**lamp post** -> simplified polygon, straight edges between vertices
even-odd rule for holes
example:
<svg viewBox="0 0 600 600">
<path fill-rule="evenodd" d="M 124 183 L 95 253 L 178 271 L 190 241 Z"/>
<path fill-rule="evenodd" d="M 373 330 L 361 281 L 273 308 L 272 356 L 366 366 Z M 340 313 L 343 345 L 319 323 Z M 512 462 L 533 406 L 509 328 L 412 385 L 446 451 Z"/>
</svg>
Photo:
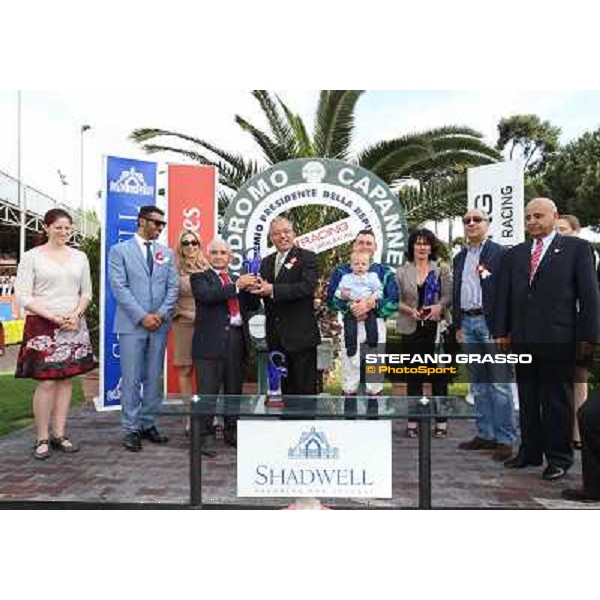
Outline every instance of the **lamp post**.
<svg viewBox="0 0 600 600">
<path fill-rule="evenodd" d="M 24 195 L 23 193 L 21 179 L 22 175 L 21 170 L 21 92 L 20 89 L 17 93 L 17 182 L 18 202 L 20 213 L 20 226 L 19 249 L 19 261 L 21 261 L 26 249 L 26 211 Z"/>
<path fill-rule="evenodd" d="M 80 210 L 83 221 L 83 229 L 82 236 L 86 237 L 87 221 L 84 200 L 84 136 L 85 132 L 91 129 L 90 125 L 85 124 L 80 127 Z"/>
</svg>

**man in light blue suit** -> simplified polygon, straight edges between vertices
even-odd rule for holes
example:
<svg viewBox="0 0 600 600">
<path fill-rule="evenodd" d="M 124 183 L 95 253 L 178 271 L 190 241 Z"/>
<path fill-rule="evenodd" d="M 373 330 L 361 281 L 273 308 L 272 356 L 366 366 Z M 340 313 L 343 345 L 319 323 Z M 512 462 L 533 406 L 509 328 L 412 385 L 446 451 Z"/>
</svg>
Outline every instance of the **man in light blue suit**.
<svg viewBox="0 0 600 600">
<path fill-rule="evenodd" d="M 155 415 L 162 393 L 160 386 L 168 331 L 171 325 L 172 314 L 178 298 L 179 282 L 172 252 L 169 248 L 155 241 L 166 224 L 163 211 L 154 206 L 142 206 L 138 215 L 138 230 L 131 240 L 117 244 L 110 249 L 108 264 L 109 283 L 117 305 L 113 331 L 119 335 L 121 372 L 122 378 L 122 425 L 125 431 L 123 445 L 127 450 L 135 452 L 142 450 L 141 438 L 147 439 L 154 443 L 166 443 L 169 439 L 157 430 L 155 423 Z M 142 399 L 139 393 L 141 383 L 143 387 Z"/>
</svg>

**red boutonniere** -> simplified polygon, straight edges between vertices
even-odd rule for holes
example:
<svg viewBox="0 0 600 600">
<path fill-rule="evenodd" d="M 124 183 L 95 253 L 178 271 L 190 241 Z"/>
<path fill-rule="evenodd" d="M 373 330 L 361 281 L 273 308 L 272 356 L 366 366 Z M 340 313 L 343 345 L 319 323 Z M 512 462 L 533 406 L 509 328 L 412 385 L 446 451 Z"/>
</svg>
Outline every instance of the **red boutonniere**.
<svg viewBox="0 0 600 600">
<path fill-rule="evenodd" d="M 159 250 L 154 254 L 154 259 L 157 264 L 161 265 L 165 264 L 169 262 L 169 257 L 165 255 L 164 251 Z"/>
<path fill-rule="evenodd" d="M 481 264 L 479 264 L 476 268 L 477 273 L 481 279 L 485 279 L 491 275 L 491 272 L 487 269 L 485 265 Z"/>
<path fill-rule="evenodd" d="M 284 264 L 285 268 L 290 269 L 297 263 L 298 259 L 297 257 L 292 257 L 289 261 Z"/>
</svg>

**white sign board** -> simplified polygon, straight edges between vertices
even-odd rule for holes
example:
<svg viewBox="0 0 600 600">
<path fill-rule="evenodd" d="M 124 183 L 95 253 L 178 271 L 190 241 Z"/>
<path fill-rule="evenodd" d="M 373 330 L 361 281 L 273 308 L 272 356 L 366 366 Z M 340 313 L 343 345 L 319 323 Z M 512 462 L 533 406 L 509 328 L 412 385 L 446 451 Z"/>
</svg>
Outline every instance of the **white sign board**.
<svg viewBox="0 0 600 600">
<path fill-rule="evenodd" d="M 238 425 L 237 479 L 239 497 L 333 497 L 392 498 L 392 468 L 391 421 L 263 421 L 239 420 Z"/>
<path fill-rule="evenodd" d="M 348 218 L 354 231 L 370 228 L 378 242 L 374 260 L 395 268 L 403 263 L 406 244 L 408 238 L 405 211 L 396 194 L 390 190 L 386 183 L 374 174 L 359 166 L 341 161 L 322 158 L 306 158 L 291 160 L 276 164 L 261 172 L 244 184 L 229 204 L 224 217 L 222 236 L 232 250 L 231 268 L 235 271 L 240 270 L 248 249 L 258 248 L 261 256 L 267 256 L 269 246 L 268 233 L 273 219 L 294 209 L 315 206 L 318 212 L 322 206 L 338 209 L 343 220 Z M 296 231 L 297 235 L 302 236 L 306 231 Z"/>
<path fill-rule="evenodd" d="M 301 248 L 313 251 L 317 254 L 354 240 L 356 236 L 361 229 L 361 225 L 349 217 L 336 222 L 303 235 L 297 236 L 294 243 Z"/>
<path fill-rule="evenodd" d="M 525 240 L 524 217 L 524 178 L 522 162 L 512 161 L 468 169 L 468 208 L 481 210 L 488 215 L 490 222 L 488 234 L 492 240 L 502 245 L 513 246 Z"/>
</svg>

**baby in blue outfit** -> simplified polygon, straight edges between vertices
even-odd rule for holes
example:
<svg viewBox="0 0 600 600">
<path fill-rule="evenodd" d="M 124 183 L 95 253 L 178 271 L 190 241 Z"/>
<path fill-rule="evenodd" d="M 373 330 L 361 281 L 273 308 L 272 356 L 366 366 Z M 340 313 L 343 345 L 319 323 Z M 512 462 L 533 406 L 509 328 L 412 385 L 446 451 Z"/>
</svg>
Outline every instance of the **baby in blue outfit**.
<svg viewBox="0 0 600 600">
<path fill-rule="evenodd" d="M 335 293 L 336 297 L 349 302 L 349 306 L 343 318 L 344 326 L 344 337 L 347 355 L 350 357 L 356 355 L 358 344 L 358 323 L 351 311 L 352 302 L 368 298 L 379 300 L 382 296 L 382 284 L 376 273 L 369 271 L 370 256 L 366 253 L 354 252 L 351 256 L 351 265 L 352 272 L 343 275 Z M 372 348 L 377 346 L 378 340 L 377 321 L 376 312 L 373 308 L 368 314 L 364 322 L 366 333 L 367 345 Z"/>
</svg>

